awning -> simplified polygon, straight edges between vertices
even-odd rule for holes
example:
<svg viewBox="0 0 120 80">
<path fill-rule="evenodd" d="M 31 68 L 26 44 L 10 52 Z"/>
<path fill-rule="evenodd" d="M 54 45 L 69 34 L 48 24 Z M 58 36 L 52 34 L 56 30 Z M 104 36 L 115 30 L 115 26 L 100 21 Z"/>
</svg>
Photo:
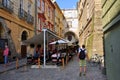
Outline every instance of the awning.
<svg viewBox="0 0 120 80">
<path fill-rule="evenodd" d="M 43 44 L 44 46 L 44 67 L 46 67 L 46 51 L 47 53 L 46 48 L 48 42 L 55 38 L 58 39 L 63 39 L 59 37 L 57 35 L 51 31 L 47 29 L 42 29 L 42 32 L 40 34 L 36 35 L 31 38 L 27 40 L 23 41 L 23 43 L 27 45 L 30 44 Z"/>
<path fill-rule="evenodd" d="M 69 41 L 64 39 L 62 39 L 49 43 L 52 44 L 56 44 L 58 42 L 60 44 L 65 44 L 69 43 Z"/>
<path fill-rule="evenodd" d="M 42 29 L 41 33 L 38 34 L 34 36 L 33 37 L 23 41 L 23 43 L 27 45 L 32 44 L 43 44 L 44 42 L 44 31 Z M 63 39 L 58 36 L 53 32 L 47 29 L 44 30 L 46 30 L 45 34 L 45 38 L 46 40 L 45 41 L 46 43 L 49 42 L 54 39 Z"/>
</svg>

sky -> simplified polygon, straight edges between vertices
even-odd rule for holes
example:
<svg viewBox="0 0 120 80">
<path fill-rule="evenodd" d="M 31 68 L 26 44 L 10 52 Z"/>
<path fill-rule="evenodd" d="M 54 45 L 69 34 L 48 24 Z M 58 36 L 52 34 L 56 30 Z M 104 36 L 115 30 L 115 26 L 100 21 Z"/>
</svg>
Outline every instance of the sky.
<svg viewBox="0 0 120 80">
<path fill-rule="evenodd" d="M 57 3 L 61 9 L 67 9 L 76 8 L 76 4 L 78 0 L 56 0 Z"/>
</svg>

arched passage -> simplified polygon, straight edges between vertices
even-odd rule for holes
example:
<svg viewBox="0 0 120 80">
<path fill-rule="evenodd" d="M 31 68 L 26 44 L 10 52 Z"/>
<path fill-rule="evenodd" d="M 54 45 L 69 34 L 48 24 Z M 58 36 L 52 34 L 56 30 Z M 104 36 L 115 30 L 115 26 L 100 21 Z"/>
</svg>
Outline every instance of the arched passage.
<svg viewBox="0 0 120 80">
<path fill-rule="evenodd" d="M 21 45 L 21 55 L 23 58 L 26 57 L 27 53 L 27 46 L 25 45 Z M 24 30 L 21 35 L 21 41 L 26 40 L 27 40 L 28 36 L 28 35 L 27 31 Z"/>
<path fill-rule="evenodd" d="M 28 35 L 27 32 L 28 31 L 23 31 L 21 37 L 22 42 L 23 40 L 27 40 Z"/>
<path fill-rule="evenodd" d="M 76 34 L 74 32 L 70 31 L 69 31 L 67 32 L 66 32 L 64 36 L 66 37 L 64 38 L 68 40 L 72 43 L 74 43 L 78 42 L 78 38 Z"/>
</svg>

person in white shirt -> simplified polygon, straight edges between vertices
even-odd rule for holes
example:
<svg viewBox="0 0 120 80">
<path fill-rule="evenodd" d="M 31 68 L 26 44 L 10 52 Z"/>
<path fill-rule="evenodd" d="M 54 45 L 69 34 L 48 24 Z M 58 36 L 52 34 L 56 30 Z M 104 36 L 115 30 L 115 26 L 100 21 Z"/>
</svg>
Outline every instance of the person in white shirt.
<svg viewBox="0 0 120 80">
<path fill-rule="evenodd" d="M 80 67 L 80 73 L 79 74 L 81 77 L 82 73 L 82 67 L 83 69 L 84 74 L 83 74 L 85 77 L 86 73 L 86 57 L 88 60 L 87 50 L 85 49 L 85 45 L 82 45 L 82 48 L 79 48 L 78 52 L 78 56 Z"/>
</svg>

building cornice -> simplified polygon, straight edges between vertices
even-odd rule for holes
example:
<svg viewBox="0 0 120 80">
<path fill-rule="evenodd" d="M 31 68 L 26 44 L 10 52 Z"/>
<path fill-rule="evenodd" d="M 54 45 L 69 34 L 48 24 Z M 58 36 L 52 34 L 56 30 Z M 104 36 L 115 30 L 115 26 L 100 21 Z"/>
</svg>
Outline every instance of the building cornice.
<svg viewBox="0 0 120 80">
<path fill-rule="evenodd" d="M 114 25 L 118 22 L 120 21 L 120 13 L 116 18 L 111 21 L 110 20 L 110 24 L 109 22 L 103 29 L 104 34 L 107 30 L 108 30 L 114 26 L 112 25 Z"/>
</svg>

